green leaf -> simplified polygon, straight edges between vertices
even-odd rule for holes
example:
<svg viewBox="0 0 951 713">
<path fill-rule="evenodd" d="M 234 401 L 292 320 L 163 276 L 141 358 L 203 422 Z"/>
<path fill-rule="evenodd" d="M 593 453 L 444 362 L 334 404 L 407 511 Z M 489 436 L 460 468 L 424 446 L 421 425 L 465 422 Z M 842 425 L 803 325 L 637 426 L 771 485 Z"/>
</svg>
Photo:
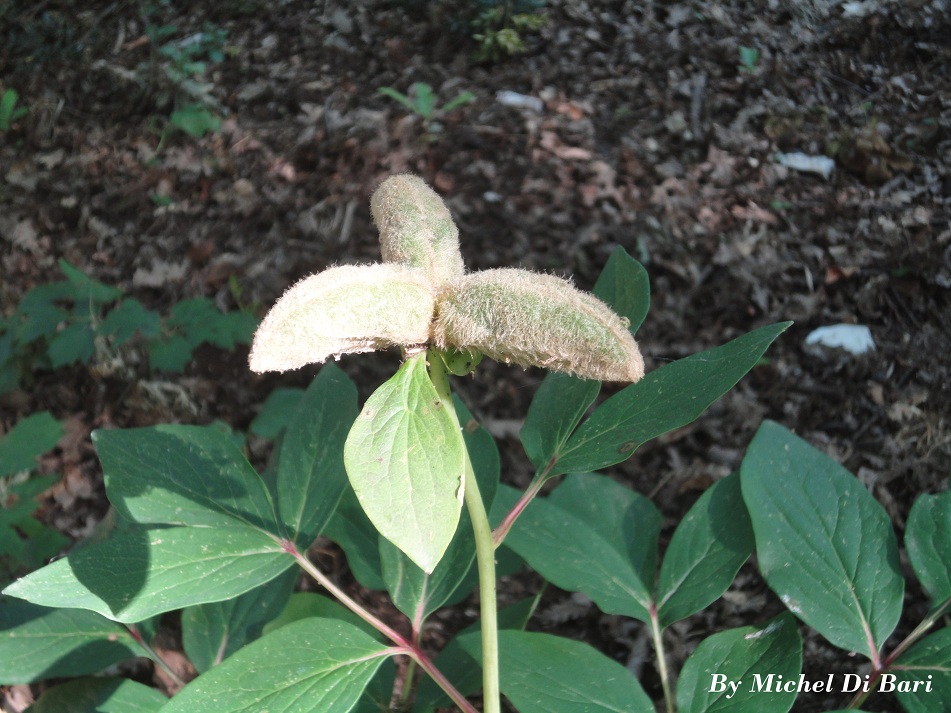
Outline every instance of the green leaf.
<svg viewBox="0 0 951 713">
<path fill-rule="evenodd" d="M 895 678 L 887 678 L 879 682 L 877 689 L 886 692 L 895 691 L 901 704 L 908 713 L 946 713 L 948 706 L 947 692 L 951 689 L 951 628 L 943 628 L 918 642 L 896 661 L 893 669 Z"/>
<path fill-rule="evenodd" d="M 65 280 L 36 287 L 27 292 L 18 304 L 16 313 L 21 323 L 16 335 L 18 344 L 26 344 L 42 338 L 49 338 L 55 335 L 59 324 L 69 318 L 68 311 L 54 304 L 54 301 L 71 298 L 73 293 L 71 285 Z"/>
<path fill-rule="evenodd" d="M 284 436 L 280 452 L 275 498 L 278 515 L 289 537 L 302 549 L 309 547 L 331 517 L 347 484 L 347 476 L 343 460 L 343 451 L 348 432 L 359 411 L 357 389 L 351 380 L 335 365 L 327 364 L 320 371 L 304 394 Z"/>
<path fill-rule="evenodd" d="M 371 395 L 350 431 L 345 448 L 344 457 L 350 482 L 364 510 L 379 532 L 404 552 L 425 571 L 432 572 L 450 543 L 459 521 L 463 495 L 464 461 L 464 442 L 455 421 L 444 407 L 426 371 L 425 354 L 419 354 L 406 360 L 395 375 Z"/>
<path fill-rule="evenodd" d="M 180 336 L 173 336 L 149 343 L 149 361 L 151 369 L 176 373 L 182 372 L 192 356 L 193 347 L 188 340 Z"/>
<path fill-rule="evenodd" d="M 380 560 L 379 535 L 360 505 L 352 488 L 348 484 L 333 515 L 324 530 L 323 534 L 342 548 L 346 554 L 349 567 L 357 581 L 369 590 L 382 590 L 387 589 L 382 577 L 382 566 Z"/>
<path fill-rule="evenodd" d="M 249 431 L 260 438 L 275 439 L 281 431 L 286 428 L 296 412 L 304 391 L 297 388 L 277 388 L 269 394 L 249 427 Z"/>
<path fill-rule="evenodd" d="M 283 611 L 275 618 L 265 625 L 263 631 L 265 635 L 294 622 L 309 618 L 335 619 L 349 623 L 379 641 L 383 640 L 380 632 L 343 605 L 328 597 L 309 592 L 301 592 L 292 595 Z"/>
<path fill-rule="evenodd" d="M 440 109 L 440 113 L 445 113 L 464 105 L 470 103 L 475 100 L 475 96 L 471 91 L 462 92 L 452 99 L 446 102 Z"/>
<path fill-rule="evenodd" d="M 618 314 L 630 321 L 629 329 L 633 335 L 640 326 L 649 311 L 650 299 L 649 279 L 646 269 L 626 252 L 623 247 L 618 246 L 612 253 L 594 287 L 594 294 L 610 306 Z"/>
<path fill-rule="evenodd" d="M 161 713 L 259 713 L 265 710 L 269 713 L 348 713 L 357 702 L 370 680 L 391 650 L 351 625 L 337 620 L 310 618 L 282 627 L 246 647 L 215 668 L 193 681 L 161 709 Z"/>
<path fill-rule="evenodd" d="M 63 425 L 46 410 L 31 415 L 21 420 L 0 439 L 0 477 L 35 468 L 37 464 L 36 459 L 41 455 L 54 448 L 63 434 Z"/>
<path fill-rule="evenodd" d="M 394 100 L 415 113 L 417 110 L 415 103 L 408 97 L 404 94 L 390 87 L 383 87 L 378 88 L 377 92 Z"/>
<path fill-rule="evenodd" d="M 295 563 L 274 539 L 252 528 L 220 527 L 134 529 L 117 533 L 107 540 L 79 549 L 8 586 L 3 592 L 45 606 L 90 609 L 116 621 L 127 623 L 136 622 L 156 614 L 191 605 L 223 600 L 239 595 L 275 577 Z"/>
<path fill-rule="evenodd" d="M 549 372 L 533 398 L 519 435 L 526 454 L 539 472 L 558 457 L 569 437 L 599 393 L 602 382 L 590 379 L 582 379 L 558 372 Z"/>
<path fill-rule="evenodd" d="M 9 685 L 30 683 L 47 678 L 76 676 L 96 673 L 118 662 L 145 654 L 124 627 L 93 612 L 80 609 L 56 609 L 39 606 L 16 598 L 0 597 L 0 659 L 3 663 L 0 673 L 0 684 Z"/>
<path fill-rule="evenodd" d="M 421 627 L 423 621 L 434 611 L 450 600 L 457 592 L 464 596 L 476 586 L 477 574 L 472 567 L 475 557 L 475 543 L 468 511 L 463 510 L 459 524 L 445 555 L 431 574 L 425 573 L 400 551 L 386 540 L 380 540 L 380 556 L 386 585 L 394 604 L 413 621 Z M 462 426 L 463 437 L 485 507 L 490 510 L 500 478 L 499 454 L 492 436 L 479 424 L 461 401 L 454 397 L 457 416 Z"/>
<path fill-rule="evenodd" d="M 205 337 L 206 341 L 221 349 L 230 350 L 234 348 L 235 344 L 249 344 L 260 321 L 253 314 L 242 311 L 234 311 L 225 313 L 218 312 L 216 318 L 210 323 L 205 326 L 207 330 Z"/>
<path fill-rule="evenodd" d="M 95 352 L 94 333 L 88 320 L 79 323 L 71 324 L 50 339 L 47 351 L 51 365 L 55 369 L 71 363 L 88 363 L 91 359 Z"/>
<path fill-rule="evenodd" d="M 570 476 L 547 498 L 536 498 L 521 515 L 504 542 L 547 580 L 564 590 L 584 592 L 606 613 L 630 616 L 646 622 L 650 620 L 649 610 L 653 603 L 653 587 L 656 570 L 658 538 L 662 522 L 660 514 L 649 500 L 603 476 L 587 474 Z M 517 497 L 512 489 L 503 487 L 500 492 L 513 499 Z"/>
<path fill-rule="evenodd" d="M 352 709 L 351 713 L 388 713 L 392 710 L 390 706 L 396 679 L 396 667 L 392 658 L 386 658 L 367 686 L 356 706 Z"/>
<path fill-rule="evenodd" d="M 193 138 L 201 138 L 207 133 L 217 132 L 221 127 L 221 119 L 199 104 L 192 104 L 172 112 L 168 118 L 171 124 Z M 196 63 L 193 68 L 199 73 L 204 70 L 202 63 Z"/>
<path fill-rule="evenodd" d="M 299 574 L 298 568 L 292 568 L 276 578 L 240 596 L 220 602 L 213 602 L 188 607 L 182 612 L 181 621 L 183 646 L 191 662 L 200 673 L 205 672 L 225 659 L 249 642 L 260 637 L 265 625 L 279 614 L 288 602 Z"/>
<path fill-rule="evenodd" d="M 109 312 L 100 324 L 97 330 L 102 335 L 114 338 L 116 345 L 122 345 L 131 339 L 137 333 L 150 338 L 155 337 L 159 334 L 160 318 L 156 312 L 145 309 L 139 301 L 134 299 L 125 299 Z"/>
<path fill-rule="evenodd" d="M 778 594 L 788 609 L 838 647 L 873 657 L 896 626 L 901 612 L 904 586 L 899 563 L 897 542 L 887 514 L 856 478 L 840 465 L 775 423 L 767 421 L 759 428 L 741 465 L 742 492 L 753 524 L 759 567 L 770 588 Z"/>
<path fill-rule="evenodd" d="M 933 603 L 939 603 L 951 597 L 951 507 L 951 492 L 945 492 L 937 495 L 922 495 L 915 502 L 909 514 L 906 527 L 905 543 L 909 558 L 916 575 Z"/>
<path fill-rule="evenodd" d="M 657 600 L 660 623 L 664 628 L 703 609 L 716 600 L 728 589 L 740 568 L 752 553 L 754 545 L 752 526 L 741 494 L 739 474 L 735 473 L 717 482 L 702 495 L 679 524 L 665 553 L 659 576 Z"/>
<path fill-rule="evenodd" d="M 598 470 L 626 460 L 644 442 L 693 421 L 711 404 L 732 388 L 759 360 L 772 341 L 792 323 L 786 322 L 758 329 L 717 348 L 696 354 L 666 365 L 648 374 L 640 381 L 627 387 L 607 400 L 581 425 L 568 442 L 550 475 Z"/>
<path fill-rule="evenodd" d="M 6 485 L 5 503 L 0 504 L 0 587 L 5 586 L 17 575 L 40 567 L 70 544 L 70 540 L 54 529 L 48 527 L 33 516 L 39 505 L 35 498 L 54 485 L 61 478 L 57 473 L 42 477 L 33 477 L 21 482 Z"/>
<path fill-rule="evenodd" d="M 119 512 L 131 520 L 145 524 L 167 524 L 197 527 L 235 526 L 242 523 L 276 535 L 279 531 L 264 482 L 227 435 L 214 427 L 160 425 L 155 427 L 118 430 L 97 430 L 91 435 L 102 464 L 108 496 Z"/>
<path fill-rule="evenodd" d="M 714 713 L 720 711 L 732 713 L 784 713 L 791 708 L 796 698 L 796 691 L 787 692 L 773 690 L 780 677 L 786 680 L 795 679 L 800 672 L 802 663 L 802 644 L 795 620 L 786 612 L 761 627 L 748 626 L 715 634 L 703 640 L 684 664 L 677 685 L 676 697 L 678 713 Z M 730 683 L 736 684 L 735 691 Z"/>
<path fill-rule="evenodd" d="M 656 713 L 653 705 L 635 677 L 621 665 L 586 644 L 548 634 L 506 630 L 499 632 L 500 689 L 521 713 Z M 481 647 L 475 646 L 480 640 L 469 635 L 461 638 L 461 645 L 474 657 L 481 661 Z"/>
<path fill-rule="evenodd" d="M 30 713 L 156 713 L 169 700 L 157 690 L 131 680 L 115 678 L 84 678 L 62 684 L 46 691 L 38 701 L 28 709 Z"/>
<path fill-rule="evenodd" d="M 411 86 L 410 91 L 414 96 L 415 100 L 414 103 L 415 111 L 427 120 L 433 117 L 435 98 L 431 86 L 423 82 L 417 82 Z"/>
<path fill-rule="evenodd" d="M 100 304 L 114 301 L 122 296 L 122 291 L 104 284 L 90 277 L 64 259 L 60 259 L 58 263 L 60 268 L 74 289 L 74 295 L 77 302 L 90 302 L 94 304 Z"/>
<path fill-rule="evenodd" d="M 222 314 L 215 305 L 213 301 L 207 298 L 193 298 L 178 302 L 171 309 L 166 324 L 171 328 L 177 329 L 192 348 L 196 347 L 206 340 L 212 329 L 212 325 L 221 318 Z"/>
</svg>

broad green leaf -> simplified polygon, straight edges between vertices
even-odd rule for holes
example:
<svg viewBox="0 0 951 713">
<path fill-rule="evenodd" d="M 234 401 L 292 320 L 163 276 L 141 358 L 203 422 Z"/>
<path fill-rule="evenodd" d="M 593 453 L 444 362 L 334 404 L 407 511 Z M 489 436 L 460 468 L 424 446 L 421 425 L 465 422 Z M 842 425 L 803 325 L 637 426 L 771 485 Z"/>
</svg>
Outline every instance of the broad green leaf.
<svg viewBox="0 0 951 713">
<path fill-rule="evenodd" d="M 387 589 L 382 577 L 382 566 L 380 560 L 379 535 L 360 505 L 352 488 L 348 484 L 333 515 L 324 529 L 323 534 L 342 548 L 346 554 L 349 567 L 354 576 L 361 585 L 372 590 L 382 590 Z"/>
<path fill-rule="evenodd" d="M 30 713 L 156 713 L 169 700 L 156 689 L 131 680 L 116 678 L 83 678 L 59 685 L 46 691 L 37 702 L 28 709 Z"/>
<path fill-rule="evenodd" d="M 112 337 L 117 345 L 123 344 L 131 339 L 137 332 L 145 337 L 155 337 L 159 335 L 160 317 L 155 311 L 146 310 L 138 300 L 132 299 L 125 299 L 109 312 L 96 329 L 98 333 L 108 337 Z"/>
<path fill-rule="evenodd" d="M 347 476 L 343 461 L 343 448 L 350 428 L 359 411 L 356 387 L 346 374 L 333 364 L 327 364 L 320 371 L 304 394 L 288 427 L 281 445 L 275 497 L 277 512 L 288 536 L 302 549 L 309 547 L 330 518 L 347 484 Z"/>
<path fill-rule="evenodd" d="M 352 709 L 351 713 L 388 713 L 392 710 L 390 705 L 394 689 L 396 677 L 396 667 L 392 657 L 385 660 L 367 685 L 357 705 Z"/>
<path fill-rule="evenodd" d="M 264 483 L 229 436 L 216 428 L 165 424 L 147 428 L 95 431 L 91 436 L 103 466 L 107 495 L 119 512 L 131 520 L 145 524 L 168 524 L 198 527 L 234 526 L 242 523 L 275 534 L 278 530 Z"/>
<path fill-rule="evenodd" d="M 291 568 L 276 578 L 240 596 L 223 601 L 200 604 L 186 608 L 181 614 L 182 642 L 189 659 L 199 672 L 205 672 L 225 659 L 247 643 L 260 637 L 264 626 L 283 610 L 290 597 L 299 574 L 298 568 Z"/>
<path fill-rule="evenodd" d="M 564 448 L 551 475 L 599 470 L 627 459 L 640 445 L 649 440 L 693 421 L 711 404 L 732 388 L 759 360 L 768 347 L 791 323 L 784 322 L 755 330 L 724 345 L 668 364 L 648 374 L 640 381 L 627 387 L 607 400 L 577 429 Z"/>
<path fill-rule="evenodd" d="M 948 693 L 951 689 L 951 628 L 944 628 L 935 632 L 918 642 L 899 658 L 893 668 L 895 678 L 887 678 L 879 682 L 877 689 L 883 692 L 896 692 L 901 704 L 908 713 L 946 713 L 948 709 Z"/>
<path fill-rule="evenodd" d="M 649 500 L 603 476 L 587 475 L 571 475 L 549 498 L 536 498 L 521 515 L 504 542 L 546 579 L 561 589 L 584 592 L 604 613 L 627 615 L 646 622 L 650 620 L 649 609 L 652 605 L 659 531 L 662 525 L 661 516 Z M 517 497 L 512 490 L 503 486 L 499 493 L 513 499 Z"/>
<path fill-rule="evenodd" d="M 122 296 L 121 290 L 106 285 L 90 277 L 64 259 L 60 259 L 58 265 L 73 288 L 74 292 L 73 296 L 77 302 L 90 302 L 94 304 L 104 303 L 113 301 Z"/>
<path fill-rule="evenodd" d="M 666 627 L 703 609 L 720 597 L 729 588 L 739 569 L 752 553 L 754 545 L 752 526 L 741 495 L 739 474 L 734 473 L 711 486 L 698 500 L 676 528 L 664 557 L 659 574 L 657 602 L 661 627 Z"/>
<path fill-rule="evenodd" d="M 703 640 L 684 664 L 677 684 L 676 697 L 678 713 L 784 713 L 790 710 L 796 698 L 796 692 L 775 691 L 776 683 L 798 678 L 802 664 L 802 643 L 795 620 L 786 612 L 761 627 L 749 626 L 717 633 Z"/>
<path fill-rule="evenodd" d="M 83 322 L 71 324 L 50 339 L 47 351 L 51 365 L 55 369 L 71 363 L 88 363 L 95 352 L 94 333 L 89 322 Z"/>
<path fill-rule="evenodd" d="M 582 379 L 559 372 L 550 372 L 546 376 L 532 400 L 519 436 L 526 454 L 540 472 L 551 462 L 557 459 L 566 442 L 600 391 L 601 382 L 589 379 Z"/>
<path fill-rule="evenodd" d="M 910 561 L 917 577 L 933 602 L 937 604 L 951 597 L 951 492 L 946 492 L 936 495 L 922 495 L 915 502 L 909 514 L 905 534 L 905 543 Z"/>
<path fill-rule="evenodd" d="M 379 631 L 337 601 L 321 595 L 310 592 L 292 594 L 283 611 L 276 617 L 264 626 L 263 633 L 266 635 L 286 625 L 308 618 L 319 618 L 340 620 L 348 623 L 363 631 L 373 638 L 382 641 L 382 636 Z"/>
<path fill-rule="evenodd" d="M 43 606 L 90 609 L 118 622 L 136 622 L 156 614 L 192 605 L 223 600 L 239 595 L 275 577 L 295 563 L 275 539 L 252 528 L 219 526 L 203 528 L 179 527 L 122 531 L 103 541 L 78 550 L 13 583 L 3 592 Z"/>
<path fill-rule="evenodd" d="M 475 559 L 475 543 L 468 511 L 463 510 L 458 527 L 444 557 L 431 574 L 427 574 L 387 540 L 380 538 L 380 555 L 385 582 L 394 604 L 419 626 L 434 611 L 449 601 L 459 589 L 464 596 L 476 585 L 477 575 L 472 566 Z M 500 476 L 499 454 L 492 436 L 478 423 L 460 400 L 455 399 L 456 412 L 462 427 L 463 436 L 485 507 L 488 511 L 493 503 Z"/>
<path fill-rule="evenodd" d="M 610 306 L 617 314 L 628 319 L 630 332 L 635 333 L 648 313 L 650 302 L 649 277 L 645 268 L 625 251 L 623 247 L 618 246 L 612 253 L 596 283 L 593 291 L 596 296 Z"/>
<path fill-rule="evenodd" d="M 91 611 L 80 609 L 59 609 L 43 607 L 13 597 L 0 597 L 0 685 L 24 684 L 55 677 L 68 677 L 96 673 L 120 661 L 145 655 L 124 627 Z"/>
<path fill-rule="evenodd" d="M 584 643 L 542 633 L 505 630 L 499 632 L 500 689 L 521 713 L 656 713 L 653 705 L 635 677 L 620 664 Z M 460 638 L 460 643 L 469 654 L 481 661 L 481 649 L 478 638 L 469 635 Z"/>
<path fill-rule="evenodd" d="M 481 639 L 480 622 L 477 621 L 462 631 L 443 648 L 434 662 L 439 670 L 453 685 L 458 691 L 467 696 L 479 691 L 482 684 L 482 673 L 481 664 L 460 645 L 460 636 L 468 639 L 470 648 L 481 651 Z M 521 600 L 498 611 L 497 621 L 499 630 L 511 629 L 523 630 L 536 609 L 541 597 L 540 592 L 539 595 Z M 431 713 L 437 708 L 444 708 L 452 705 L 452 701 L 428 675 L 419 682 L 413 707 L 414 713 Z"/>
<path fill-rule="evenodd" d="M 161 713 L 263 713 L 348 713 L 358 701 L 368 683 L 391 650 L 352 625 L 337 620 L 309 618 L 284 626 L 247 646 L 218 666 L 193 681 L 161 709 Z"/>
<path fill-rule="evenodd" d="M 901 612 L 904 588 L 899 562 L 897 541 L 887 514 L 856 478 L 834 461 L 776 423 L 767 421 L 759 428 L 741 465 L 742 493 L 753 524 L 759 568 L 771 589 L 778 594 L 788 609 L 838 647 L 872 656 L 894 630 Z"/>
<path fill-rule="evenodd" d="M 296 388 L 277 388 L 269 394 L 249 428 L 250 432 L 259 437 L 273 440 L 282 430 L 286 428 L 296 412 L 304 391 Z"/>
<path fill-rule="evenodd" d="M 63 434 L 63 425 L 46 410 L 29 416 L 17 422 L 13 428 L 0 438 L 0 477 L 37 467 L 36 459 L 54 447 Z"/>
<path fill-rule="evenodd" d="M 362 507 L 379 532 L 399 548 L 424 571 L 432 572 L 450 543 L 458 524 L 464 491 L 464 442 L 456 422 L 444 407 L 426 371 L 425 354 L 420 354 L 406 360 L 395 375 L 371 395 L 353 426 L 347 439 L 344 455 L 348 477 Z"/>
</svg>

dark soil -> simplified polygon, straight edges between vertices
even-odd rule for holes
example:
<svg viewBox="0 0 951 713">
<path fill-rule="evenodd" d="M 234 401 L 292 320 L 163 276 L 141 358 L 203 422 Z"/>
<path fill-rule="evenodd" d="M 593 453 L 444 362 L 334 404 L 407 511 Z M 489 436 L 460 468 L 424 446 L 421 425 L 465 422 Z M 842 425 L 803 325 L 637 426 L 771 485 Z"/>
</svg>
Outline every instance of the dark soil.
<svg viewBox="0 0 951 713">
<path fill-rule="evenodd" d="M 379 260 L 368 197 L 382 178 L 397 172 L 416 172 L 444 196 L 459 226 L 468 269 L 516 266 L 568 275 L 588 290 L 617 244 L 646 264 L 652 282 L 652 308 L 638 336 L 650 368 L 720 344 L 763 324 L 795 320 L 756 369 L 696 423 L 646 445 L 610 474 L 653 498 L 673 526 L 707 485 L 734 470 L 761 420 L 773 418 L 832 456 L 860 478 L 890 514 L 900 535 L 915 496 L 946 489 L 951 453 L 951 28 L 947 3 L 919 0 L 708 2 L 548 0 L 542 30 L 524 33 L 525 54 L 490 62 L 472 59 L 477 48 L 455 3 L 377 1 L 365 3 L 238 0 L 206 4 L 47 0 L 0 7 L 0 89 L 15 87 L 29 112 L 0 137 L 0 238 L 3 242 L 0 308 L 9 313 L 29 288 L 58 278 L 59 257 L 161 311 L 185 297 L 210 296 L 224 308 L 236 308 L 235 280 L 243 302 L 265 309 L 296 279 L 334 264 Z M 222 420 L 244 429 L 273 387 L 306 384 L 314 369 L 280 377 L 251 375 L 244 352 L 227 353 L 202 349 L 180 379 L 142 372 L 120 379 L 83 367 L 36 374 L 29 387 L 0 398 L 3 430 L 28 413 L 47 408 L 68 421 L 70 434 L 44 466 L 65 475 L 46 503 L 45 518 L 75 538 L 88 533 L 108 509 L 88 432 L 97 427 Z M 488 364 L 458 388 L 470 407 L 499 438 L 505 481 L 523 485 L 532 474 L 516 434 L 542 373 Z M 224 28 L 223 61 L 211 63 L 192 94 L 220 107 L 224 125 L 200 140 L 161 130 L 185 99 L 146 28 L 173 25 L 172 40 Z M 641 627 L 598 612 L 589 602 L 552 590 L 532 626 L 587 640 L 638 672 L 652 696 L 660 693 Z M 705 636 L 730 627 L 760 622 L 782 608 L 748 564 L 725 600 L 669 632 L 673 670 Z M 477 98 L 428 124 L 376 90 L 386 85 L 405 92 L 414 81 L 431 84 L 440 104 L 468 90 Z M 876 348 L 860 356 L 803 343 L 813 328 L 840 323 L 868 325 Z M 855 670 L 856 662 L 804 628 L 806 675 Z M 341 361 L 366 397 L 399 363 L 393 353 Z M 779 151 L 833 157 L 836 166 L 828 178 L 779 165 Z M 905 615 L 893 642 L 910 630 L 928 606 L 910 571 Z M 505 105 L 497 96 L 504 89 L 540 99 L 538 110 Z M 802 697 L 795 710 L 828 710 L 847 701 Z M 756 48 L 756 61 L 742 68 L 740 47 Z M 505 586 L 532 589 L 531 576 Z M 176 388 L 182 399 L 157 398 Z"/>
</svg>

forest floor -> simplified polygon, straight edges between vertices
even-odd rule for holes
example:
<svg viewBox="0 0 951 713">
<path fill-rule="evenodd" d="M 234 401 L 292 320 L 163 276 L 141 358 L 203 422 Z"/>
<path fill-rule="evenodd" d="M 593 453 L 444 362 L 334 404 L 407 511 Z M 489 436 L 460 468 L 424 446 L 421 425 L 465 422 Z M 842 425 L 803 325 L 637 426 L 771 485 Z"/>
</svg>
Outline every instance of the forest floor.
<svg viewBox="0 0 951 713">
<path fill-rule="evenodd" d="M 694 424 L 648 444 L 610 474 L 653 498 L 672 526 L 710 483 L 736 469 L 757 426 L 768 417 L 791 429 L 856 474 L 889 513 L 900 535 L 914 497 L 946 489 L 951 459 L 951 13 L 946 2 L 867 0 L 863 2 L 550 0 L 542 6 L 543 27 L 523 32 L 524 54 L 477 62 L 472 30 L 451 3 L 230 0 L 218 3 L 47 0 L 0 9 L 0 90 L 15 86 L 28 112 L 0 136 L 0 308 L 8 314 L 28 289 L 59 278 L 59 257 L 162 312 L 185 297 L 210 296 L 223 308 L 256 305 L 260 315 L 295 280 L 334 264 L 371 262 L 380 259 L 368 198 L 383 177 L 404 171 L 420 175 L 444 197 L 458 224 L 469 270 L 511 265 L 570 276 L 587 290 L 618 244 L 646 265 L 651 281 L 651 310 L 637 336 L 650 368 L 716 346 L 768 322 L 795 320 L 752 373 Z M 261 378 L 246 370 L 247 351 L 224 352 L 200 349 L 182 377 L 108 376 L 84 366 L 36 374 L 28 386 L 0 397 L 0 429 L 45 408 L 68 422 L 68 436 L 44 466 L 65 475 L 47 498 L 44 517 L 75 538 L 89 532 L 108 507 L 88 434 L 93 428 L 220 420 L 244 429 L 274 387 L 306 384 L 315 370 Z M 542 374 L 488 363 L 458 390 L 500 442 L 505 481 L 524 485 L 532 471 L 518 444 L 517 429 Z M 641 634 L 564 592 L 547 593 L 536 626 L 586 640 L 638 671 L 652 695 L 658 693 Z M 674 668 L 706 634 L 756 621 L 782 607 L 748 565 L 724 602 L 672 629 Z M 875 348 L 859 355 L 804 342 L 814 328 L 843 323 L 868 326 Z M 475 100 L 426 120 L 377 90 L 387 86 L 405 93 L 418 81 L 431 86 L 438 107 L 467 91 Z M 341 361 L 366 397 L 398 362 L 392 353 Z M 172 112 L 191 103 L 208 108 L 224 121 L 200 139 L 172 129 Z M 837 670 L 846 657 L 806 631 L 805 673 Z M 928 604 L 918 585 L 910 583 L 900 635 Z M 161 400 L 138 385 L 160 378 L 173 382 L 185 399 Z M 796 710 L 824 710 L 844 702 L 803 697 Z M 805 171 L 782 162 L 796 151 L 813 158 Z"/>
</svg>

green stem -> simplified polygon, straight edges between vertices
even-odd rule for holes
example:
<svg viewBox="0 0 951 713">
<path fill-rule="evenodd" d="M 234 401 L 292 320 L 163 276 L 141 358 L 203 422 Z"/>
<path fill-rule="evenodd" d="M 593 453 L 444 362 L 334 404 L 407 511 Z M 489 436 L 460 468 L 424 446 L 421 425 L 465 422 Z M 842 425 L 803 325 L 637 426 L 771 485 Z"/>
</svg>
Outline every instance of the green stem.
<svg viewBox="0 0 951 713">
<path fill-rule="evenodd" d="M 675 704 L 670 683 L 670 675 L 667 665 L 665 652 L 662 635 L 662 630 L 659 624 L 659 617 L 655 606 L 652 604 L 649 611 L 650 615 L 651 633 L 654 645 L 658 668 L 658 672 L 661 679 L 662 688 L 665 702 L 665 709 L 667 713 L 675 713 Z"/>
<path fill-rule="evenodd" d="M 499 661 L 495 565 L 494 555 L 495 547 L 492 531 L 467 451 L 465 457 L 464 494 L 473 529 L 476 548 L 477 566 L 479 579 L 483 669 L 483 704 L 485 713 L 501 713 L 499 681 Z M 459 427 L 458 420 L 452 398 L 445 364 L 440 354 L 434 350 L 429 352 L 430 377 L 443 405 Z"/>
<path fill-rule="evenodd" d="M 399 699 L 400 705 L 400 711 L 407 708 L 413 688 L 413 682 L 415 675 L 417 663 L 415 659 L 411 657 L 406 669 L 401 692 Z"/>
</svg>

